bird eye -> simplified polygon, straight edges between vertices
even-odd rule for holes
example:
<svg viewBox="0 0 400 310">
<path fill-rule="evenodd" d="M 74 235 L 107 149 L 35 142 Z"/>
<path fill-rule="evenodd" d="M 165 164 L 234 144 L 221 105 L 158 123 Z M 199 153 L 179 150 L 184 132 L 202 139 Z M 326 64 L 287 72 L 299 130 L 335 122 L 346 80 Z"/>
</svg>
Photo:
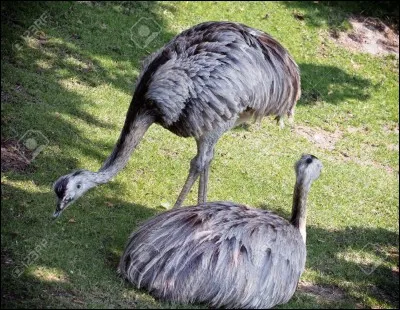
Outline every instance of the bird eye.
<svg viewBox="0 0 400 310">
<path fill-rule="evenodd" d="M 77 184 L 77 187 L 78 189 L 81 188 L 81 184 Z"/>
<path fill-rule="evenodd" d="M 312 158 L 308 158 L 306 161 L 307 164 L 309 164 L 313 161 Z"/>
</svg>

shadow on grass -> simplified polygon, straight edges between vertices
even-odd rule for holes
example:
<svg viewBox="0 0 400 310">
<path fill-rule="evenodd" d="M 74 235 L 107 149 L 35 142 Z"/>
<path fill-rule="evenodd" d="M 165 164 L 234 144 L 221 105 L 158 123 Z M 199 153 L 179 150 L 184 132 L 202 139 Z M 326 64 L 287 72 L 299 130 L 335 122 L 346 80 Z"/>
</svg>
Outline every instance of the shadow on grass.
<svg viewBox="0 0 400 310">
<path fill-rule="evenodd" d="M 109 2 L 63 3 L 59 4 L 53 3 L 18 2 L 14 4 L 3 4 L 2 9 L 2 38 L 3 62 L 14 67 L 17 74 L 8 77 L 2 85 L 2 101 L 6 114 L 21 114 L 18 122 L 12 117 L 2 117 L 2 136 L 6 139 L 18 133 L 17 139 L 22 136 L 26 128 L 40 130 L 53 146 L 60 146 L 61 151 L 58 155 L 42 153 L 38 159 L 38 165 L 49 165 L 50 169 L 48 178 L 42 176 L 36 181 L 40 183 L 47 179 L 53 181 L 70 170 L 80 168 L 76 160 L 64 155 L 61 149 L 65 148 L 92 158 L 100 163 L 104 161 L 113 148 L 123 124 L 116 126 L 97 118 L 85 111 L 82 106 L 93 106 L 97 104 L 96 99 L 88 99 L 79 93 L 79 88 L 88 89 L 109 85 L 125 94 L 131 95 L 140 67 L 141 60 L 169 40 L 174 34 L 166 32 L 167 27 L 164 22 L 155 12 L 158 5 L 154 2 L 127 2 L 117 3 Z M 107 143 L 89 141 L 85 134 L 79 131 L 73 123 L 77 121 L 88 124 L 94 128 L 115 131 L 115 140 Z M 138 27 L 143 24 L 159 34 L 149 42 L 140 37 Z M 39 32 L 30 29 L 44 13 L 45 19 L 39 24 Z M 25 37 L 20 49 L 15 49 L 15 42 L 21 42 L 21 35 Z M 111 97 L 109 104 L 111 109 L 116 98 Z M 127 101 L 123 117 L 131 101 Z M 65 116 L 72 118 L 74 122 L 67 121 Z M 52 168 L 64 166 L 62 171 Z M 172 9 L 166 3 L 164 9 Z M 6 99 L 3 103 L 3 92 Z"/>
<path fill-rule="evenodd" d="M 312 27 L 318 28 L 325 24 L 332 30 L 346 30 L 352 28 L 347 19 L 352 15 L 357 15 L 366 17 L 379 18 L 386 23 L 387 23 L 398 31 L 399 21 L 399 3 L 392 1 L 371 1 L 369 2 L 363 1 L 285 1 L 281 3 L 283 4 L 294 13 Z M 299 22 L 295 17 L 293 17 L 294 21 Z"/>
<path fill-rule="evenodd" d="M 59 145 L 61 150 L 65 148 L 92 158 L 101 163 L 111 151 L 122 127 L 97 119 L 82 108 L 83 104 L 91 106 L 96 105 L 96 100 L 83 97 L 76 89 L 83 85 L 87 89 L 109 85 L 125 94 L 131 94 L 135 80 L 140 70 L 140 60 L 172 38 L 175 34 L 165 31 L 168 27 L 157 12 L 158 4 L 154 2 L 122 3 L 102 3 L 98 2 L 54 4 L 56 3 L 19 3 L 15 5 L 5 4 L 2 10 L 3 17 L 4 53 L 2 60 L 17 68 L 15 76 L 4 83 L 4 93 L 10 93 L 12 98 L 10 102 L 5 101 L 6 113 L 23 113 L 19 122 L 2 118 L 5 138 L 11 135 L 10 128 L 14 129 L 21 134 L 28 128 L 39 128 L 53 145 Z M 322 98 L 328 103 L 339 104 L 348 99 L 359 98 L 368 99 L 368 80 L 349 75 L 337 67 L 308 64 L 300 64 L 303 94 L 299 104 L 312 104 Z M 89 141 L 85 134 L 78 131 L 73 123 L 65 120 L 65 115 L 94 127 L 115 132 L 115 140 L 107 143 Z M 41 154 L 40 164 L 47 163 L 50 167 L 64 166 L 65 170 L 52 173 L 49 179 L 53 181 L 68 170 L 79 168 L 77 162 L 61 152 L 58 156 Z M 24 45 L 21 51 L 13 49 L 13 45 L 19 38 L 45 11 L 47 15 L 45 28 L 32 36 L 36 41 L 37 46 Z M 143 49 L 136 44 L 147 43 L 139 40 L 135 28 L 136 22 L 141 22 L 160 32 L 150 44 Z M 37 114 L 24 112 L 24 107 L 32 108 L 33 103 L 38 108 Z M 160 4 L 163 9 L 173 11 L 174 7 L 167 4 Z M 20 69 L 28 71 L 30 75 L 24 76 Z M 248 130 L 244 125 L 237 130 Z M 75 89 L 68 88 L 71 82 Z M 115 98 L 110 98 L 111 107 Z M 130 103 L 126 101 L 126 111 Z M 39 181 L 46 179 L 42 176 Z"/>
<path fill-rule="evenodd" d="M 343 103 L 347 100 L 366 100 L 370 98 L 371 82 L 367 79 L 358 77 L 347 73 L 341 69 L 335 66 L 319 65 L 308 63 L 300 63 L 299 65 L 301 74 L 302 94 L 298 104 L 313 104 L 318 101 L 322 100 L 330 104 L 339 104 Z"/>
<path fill-rule="evenodd" d="M 40 128 L 53 145 L 59 145 L 61 150 L 58 154 L 41 154 L 36 163 L 38 167 L 34 173 L 22 174 L 10 173 L 6 176 L 13 181 L 33 181 L 38 185 L 50 186 L 57 177 L 79 167 L 79 160 L 63 154 L 62 149 L 70 149 L 100 162 L 106 158 L 102 150 L 109 154 L 114 143 L 95 142 L 89 141 L 85 134 L 78 131 L 74 124 L 59 115 L 67 115 L 93 126 L 115 131 L 115 142 L 118 137 L 120 128 L 94 117 L 83 109 L 83 104 L 96 105 L 96 99 L 88 100 L 77 92 L 66 87 L 65 81 L 94 88 L 107 84 L 125 94 L 130 94 L 139 71 L 140 60 L 172 38 L 175 34 L 167 32 L 168 27 L 156 11 L 158 5 L 167 10 L 173 10 L 173 6 L 154 2 L 122 3 L 111 3 L 89 2 L 83 3 L 18 2 L 9 4 L 2 4 L 2 62 L 12 68 L 13 74 L 7 73 L 2 84 L 2 105 L 3 101 L 3 91 L 13 97 L 4 103 L 5 114 L 19 115 L 19 119 L 2 117 L 2 129 L 10 136 L 12 127 L 21 132 L 31 128 Z M 60 221 L 52 222 L 50 217 L 55 207 L 53 192 L 30 192 L 2 183 L 2 307 L 48 307 L 60 305 L 82 307 L 104 301 L 106 305 L 119 306 L 118 300 L 122 300 L 120 306 L 138 306 L 122 295 L 115 273 L 116 263 L 128 237 L 138 223 L 154 215 L 157 211 L 141 205 L 136 205 L 114 198 L 106 198 L 112 207 L 105 206 L 105 193 L 117 193 L 125 189 L 121 183 L 111 183 L 102 191 L 98 190 L 96 194 L 90 193 L 64 213 Z M 364 279 L 362 275 L 354 274 L 354 270 L 359 270 L 358 265 L 335 256 L 334 249 L 352 246 L 356 249 L 362 249 L 366 242 L 391 244 L 396 235 L 385 230 L 371 230 L 354 227 L 351 231 L 326 231 L 309 227 L 309 268 L 322 271 L 332 279 L 348 281 L 363 286 L 371 284 L 383 289 L 386 295 L 395 292 L 395 282 L 390 283 L 389 272 L 383 264 L 374 272 L 382 272 L 382 276 Z M 303 82 L 303 98 L 300 103 L 308 104 L 321 97 L 329 103 L 339 104 L 346 99 L 367 97 L 368 80 L 351 77 L 339 68 L 300 63 Z M 160 26 L 161 32 L 155 40 L 145 48 L 139 48 L 132 42 L 130 28 L 144 16 Z M 48 12 L 48 22 L 41 31 L 32 36 L 35 40 L 33 46 L 24 44 L 22 50 L 15 50 L 15 43 L 44 12 Z M 15 267 L 20 265 L 36 244 L 49 236 L 53 238 L 46 248 L 46 254 L 40 255 L 19 277 L 15 276 Z M 65 281 L 40 274 L 35 273 L 36 266 L 58 271 L 65 276 Z M 346 274 L 334 267 L 343 264 L 350 273 Z M 326 264 L 326 259 L 333 259 L 333 264 Z M 115 294 L 115 299 L 109 299 L 107 294 Z M 88 301 L 80 301 L 81 296 L 88 297 Z M 91 296 L 91 291 L 97 291 L 99 295 Z M 328 71 L 330 76 L 321 79 Z M 33 113 L 32 105 L 39 113 Z"/>
<path fill-rule="evenodd" d="M 109 303 L 115 306 L 121 300 L 121 307 L 132 307 L 132 302 L 122 296 L 123 281 L 119 280 L 116 272 L 119 259 L 129 236 L 139 223 L 161 211 L 110 197 L 105 200 L 102 194 L 88 195 L 79 203 L 66 210 L 58 220 L 52 220 L 51 215 L 55 207 L 54 193 L 33 193 L 2 183 L 2 219 L 8 219 L 2 226 L 1 274 L 2 288 L 2 307 L 10 308 L 19 307 L 45 307 L 71 304 L 79 307 L 92 302 L 99 302 L 99 296 L 90 296 L 94 291 L 100 294 L 110 294 L 101 282 L 112 283 L 112 292 L 121 294 Z M 82 277 L 90 279 L 86 284 L 90 286 L 82 289 Z M 114 191 L 119 189 L 118 185 L 110 184 Z"/>
<path fill-rule="evenodd" d="M 22 133 L 28 129 L 39 129 L 49 140 L 51 146 L 60 146 L 59 154 L 44 152 L 33 162 L 34 170 L 25 174 L 7 173 L 7 178 L 16 182 L 30 180 L 39 186 L 48 186 L 49 192 L 31 192 L 2 183 L 2 274 L 2 307 L 66 307 L 99 304 L 107 294 L 114 294 L 113 306 L 124 300 L 120 307 L 137 306 L 135 301 L 124 299 L 116 275 L 116 263 L 128 237 L 138 223 L 154 215 L 157 210 L 113 198 L 105 198 L 104 194 L 111 190 L 109 197 L 125 189 L 122 184 L 113 182 L 96 194 L 91 192 L 70 209 L 66 210 L 57 222 L 50 220 L 55 207 L 54 193 L 50 190 L 52 182 L 61 175 L 79 167 L 79 160 L 63 153 L 66 149 L 102 162 L 112 150 L 114 143 L 92 142 L 69 121 L 68 117 L 102 130 L 115 131 L 115 143 L 122 125 L 116 127 L 87 113 L 82 105 L 97 105 L 96 100 L 85 97 L 76 90 L 83 86 L 87 89 L 109 85 L 123 94 L 131 95 L 140 67 L 140 61 L 169 40 L 174 34 L 167 32 L 165 23 L 155 12 L 158 4 L 154 2 L 113 3 L 89 2 L 84 3 L 18 2 L 2 4 L 2 82 L 2 118 L 2 137 L 14 137 L 16 131 Z M 146 42 L 134 42 L 139 37 L 137 24 L 143 16 L 151 29 L 160 32 L 156 38 L 146 46 L 137 46 Z M 84 288 L 79 274 L 89 278 L 89 287 Z M 47 244 L 43 252 L 37 253 L 37 247 L 43 241 Z M 112 281 L 112 287 L 105 288 L 104 283 Z M 39 29 L 32 28 L 39 19 Z M 163 9 L 172 9 L 166 3 Z M 109 99 L 112 107 L 115 97 Z M 73 83 L 74 89 L 68 86 Z M 87 300 L 80 300 L 84 296 Z"/>
<path fill-rule="evenodd" d="M 75 205 L 75 211 L 67 210 L 58 221 L 52 221 L 50 217 L 52 210 L 51 205 L 46 211 L 40 202 L 47 199 L 50 194 L 35 194 L 7 185 L 3 185 L 3 207 L 2 217 L 15 219 L 5 224 L 2 239 L 2 307 L 22 307 L 61 306 L 88 307 L 103 301 L 106 307 L 159 306 L 156 302 L 126 296 L 126 290 L 133 290 L 130 284 L 120 279 L 116 273 L 117 265 L 128 237 L 141 222 L 162 211 L 112 198 L 108 199 L 112 207 L 105 205 L 102 194 L 85 198 L 87 204 L 96 207 L 88 209 L 84 207 L 78 211 L 79 206 Z M 358 300 L 358 291 L 364 291 L 396 308 L 398 307 L 398 275 L 389 268 L 387 263 L 398 263 L 398 257 L 377 253 L 375 248 L 368 245 L 378 244 L 383 249 L 398 248 L 398 235 L 385 229 L 371 229 L 359 227 L 349 227 L 343 230 L 326 230 L 309 225 L 307 229 L 307 270 L 318 272 L 318 284 L 320 288 L 336 286 L 346 282 L 345 295 L 339 303 L 355 304 Z M 298 291 L 287 306 L 304 307 L 314 304 L 319 306 L 336 307 L 339 301 L 329 301 L 307 296 Z M 32 205 L 39 204 L 41 209 L 30 210 L 28 206 L 19 206 L 8 202 L 22 196 Z M 381 256 L 377 264 L 371 266 L 359 260 L 366 255 Z M 280 208 L 271 208 L 261 204 L 262 209 L 269 209 L 286 218 L 290 217 L 288 212 Z M 35 245 L 42 244 L 46 240 L 45 248 L 39 251 Z M 32 251 L 36 251 L 37 255 L 31 255 Z"/>
<path fill-rule="evenodd" d="M 390 268 L 387 263 L 398 264 L 399 260 L 398 253 L 399 235 L 391 231 L 382 228 L 372 229 L 354 226 L 343 229 L 326 230 L 313 226 L 311 222 L 307 227 L 307 259 L 306 268 L 311 271 L 315 271 L 319 274 L 318 285 L 322 287 L 346 283 L 346 294 L 348 298 L 357 300 L 359 290 L 365 291 L 379 300 L 383 300 L 396 309 L 399 305 L 398 289 L 399 285 L 399 272 Z M 290 219 L 291 213 L 281 208 L 270 208 L 262 203 L 259 208 L 272 211 L 286 219 Z"/>
<path fill-rule="evenodd" d="M 367 79 L 346 73 L 345 71 L 335 66 L 323 65 L 317 65 L 310 63 L 298 63 L 301 75 L 301 87 L 302 93 L 297 105 L 314 105 L 321 101 L 325 102 L 328 104 L 339 105 L 351 100 L 358 100 L 365 101 L 369 99 L 371 95 L 370 93 L 375 86 Z M 250 126 L 249 123 L 244 123 L 239 126 L 234 128 L 235 131 L 249 131 Z M 274 121 L 272 117 L 269 121 Z"/>
</svg>

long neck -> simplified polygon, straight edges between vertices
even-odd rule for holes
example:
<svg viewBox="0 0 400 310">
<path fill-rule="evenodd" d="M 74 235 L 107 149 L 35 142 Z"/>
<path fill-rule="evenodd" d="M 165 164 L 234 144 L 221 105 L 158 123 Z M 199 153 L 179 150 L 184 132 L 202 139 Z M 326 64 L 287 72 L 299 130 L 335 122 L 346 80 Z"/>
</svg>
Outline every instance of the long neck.
<svg viewBox="0 0 400 310">
<path fill-rule="evenodd" d="M 306 243 L 306 227 L 307 209 L 306 211 L 307 196 L 311 185 L 306 183 L 301 180 L 296 180 L 296 184 L 295 186 L 293 198 L 292 215 L 290 222 L 294 226 L 299 229 L 300 232 L 303 239 L 304 243 Z"/>
<path fill-rule="evenodd" d="M 106 183 L 110 180 L 121 170 L 126 166 L 131 154 L 138 144 L 151 124 L 154 122 L 154 117 L 151 112 L 147 111 L 141 112 L 132 102 L 127 114 L 124 126 L 122 130 L 118 141 L 115 146 L 113 151 L 98 172 L 93 173 L 93 181 L 98 184 Z"/>
</svg>

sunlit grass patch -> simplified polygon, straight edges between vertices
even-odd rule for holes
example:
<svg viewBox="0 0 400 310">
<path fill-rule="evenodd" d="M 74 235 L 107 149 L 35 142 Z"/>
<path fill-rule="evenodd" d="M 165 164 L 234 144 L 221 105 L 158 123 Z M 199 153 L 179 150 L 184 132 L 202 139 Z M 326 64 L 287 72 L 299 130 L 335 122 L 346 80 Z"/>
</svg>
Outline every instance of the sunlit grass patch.
<svg viewBox="0 0 400 310">
<path fill-rule="evenodd" d="M 164 303 L 122 281 L 115 271 L 129 234 L 143 221 L 173 205 L 186 178 L 190 160 L 196 153 L 195 140 L 180 138 L 157 125 L 150 127 L 124 170 L 109 183 L 92 190 L 68 209 L 58 221 L 50 220 L 56 201 L 51 185 L 57 178 L 79 168 L 97 171 L 113 148 L 121 130 L 143 59 L 166 43 L 179 32 L 201 22 L 212 20 L 237 21 L 268 32 L 286 47 L 299 65 L 302 79 L 302 96 L 296 108 L 294 124 L 280 130 L 273 118 L 265 118 L 260 123 L 246 124 L 227 133 L 218 142 L 210 172 L 209 200 L 230 200 L 274 211 L 286 218 L 290 216 L 294 181 L 294 163 L 302 153 L 312 153 L 325 164 L 320 179 L 314 184 L 309 196 L 307 260 L 306 270 L 301 279 L 304 286 L 284 308 L 398 307 L 398 275 L 399 127 L 398 58 L 389 56 L 379 57 L 348 51 L 328 40 L 332 29 L 345 29 L 350 10 L 317 2 L 102 2 L 51 2 L 2 4 L 2 141 L 9 139 L 15 143 L 29 130 L 39 130 L 49 141 L 26 170 L 2 172 L 2 307 L 151 308 L 182 308 L 187 306 Z M 142 18 L 152 21 L 157 34 L 148 46 L 139 49 L 131 28 Z M 22 41 L 21 36 L 46 10 L 50 18 L 40 28 L 41 32 Z M 186 201 L 187 205 L 197 203 L 196 185 Z M 46 239 L 45 251 L 34 250 Z M 19 278 L 14 274 L 22 267 Z"/>
</svg>

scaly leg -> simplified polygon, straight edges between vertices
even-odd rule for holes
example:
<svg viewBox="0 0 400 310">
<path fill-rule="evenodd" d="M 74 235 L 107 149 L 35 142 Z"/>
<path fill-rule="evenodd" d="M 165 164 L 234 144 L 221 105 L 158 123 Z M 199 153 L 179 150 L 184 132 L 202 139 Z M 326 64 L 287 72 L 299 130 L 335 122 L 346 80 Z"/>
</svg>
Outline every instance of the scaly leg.
<svg viewBox="0 0 400 310">
<path fill-rule="evenodd" d="M 209 167 L 209 163 L 203 170 L 200 175 L 199 187 L 198 194 L 198 204 L 201 204 L 207 202 L 207 187 L 208 183 Z"/>
<path fill-rule="evenodd" d="M 211 163 L 211 162 L 214 157 L 215 143 L 214 145 L 211 149 L 209 154 L 207 154 L 209 159 L 200 175 L 199 187 L 198 194 L 198 204 L 206 203 L 207 201 L 208 180 L 209 178 L 209 170 Z"/>
<path fill-rule="evenodd" d="M 197 155 L 191 160 L 189 174 L 174 206 L 174 208 L 181 207 L 184 200 L 195 182 L 200 175 L 198 198 L 198 203 L 206 202 L 207 196 L 207 189 L 209 166 L 213 158 L 215 145 L 222 134 L 234 126 L 237 118 L 233 118 L 222 126 L 211 132 L 205 134 L 196 140 L 197 144 Z"/>
<path fill-rule="evenodd" d="M 198 160 L 198 155 L 191 160 L 189 174 L 183 187 L 174 206 L 174 208 L 178 208 L 182 206 L 182 204 L 193 185 L 196 180 L 198 177 L 200 172 L 197 167 L 196 163 Z"/>
<path fill-rule="evenodd" d="M 207 140 L 201 138 L 197 140 L 196 139 L 198 152 L 195 157 L 191 160 L 189 174 L 186 181 L 176 202 L 174 208 L 180 207 L 185 199 L 190 190 L 200 174 L 203 174 L 204 169 L 207 167 L 212 158 L 209 158 L 208 154 L 210 154 L 209 150 L 210 146 Z M 203 179 L 203 177 L 200 178 Z"/>
</svg>

